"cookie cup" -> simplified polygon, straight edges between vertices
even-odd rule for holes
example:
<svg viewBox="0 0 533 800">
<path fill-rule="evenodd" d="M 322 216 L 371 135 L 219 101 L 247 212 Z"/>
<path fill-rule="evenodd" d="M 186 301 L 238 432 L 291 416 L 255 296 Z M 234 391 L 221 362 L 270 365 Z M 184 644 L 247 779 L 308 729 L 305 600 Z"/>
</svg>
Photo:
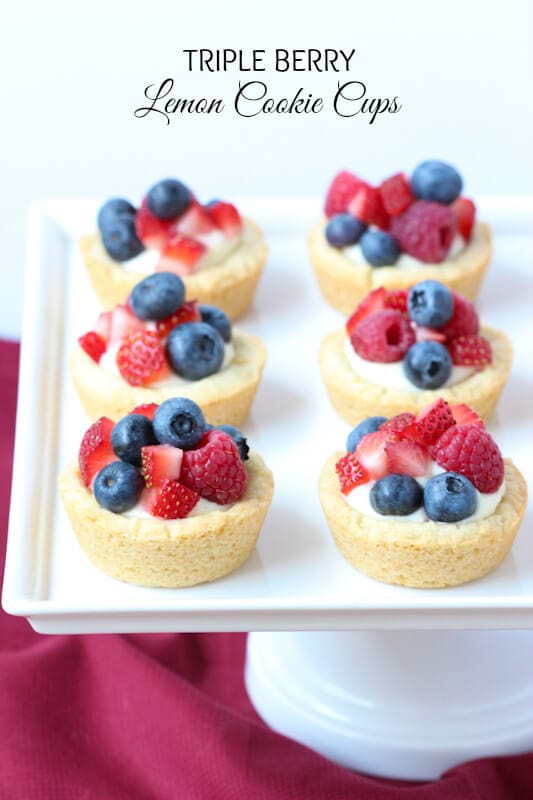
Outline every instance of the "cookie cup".
<svg viewBox="0 0 533 800">
<path fill-rule="evenodd" d="M 509 459 L 505 460 L 506 491 L 495 512 L 485 519 L 464 523 L 408 522 L 374 518 L 360 513 L 348 504 L 341 493 L 335 469 L 336 462 L 344 453 L 338 452 L 325 463 L 319 482 L 319 493 L 322 506 L 330 531 L 340 552 L 353 567 L 371 577 L 387 583 L 417 588 L 441 588 L 462 584 L 479 578 L 496 568 L 509 552 L 525 512 L 527 497 L 526 483 L 522 475 Z"/>
<path fill-rule="evenodd" d="M 273 494 L 273 476 L 257 453 L 252 453 L 246 464 L 248 476 L 248 488 L 243 498 L 226 510 L 217 510 L 179 520 L 165 520 L 154 518 L 133 518 L 110 512 L 100 507 L 82 482 L 77 463 L 70 463 L 59 476 L 60 495 L 81 548 L 95 566 L 114 578 L 143 586 L 177 588 L 212 581 L 234 571 L 244 563 L 253 551 Z"/>
<path fill-rule="evenodd" d="M 267 257 L 268 250 L 261 230 L 255 223 L 245 219 L 243 223 L 243 231 L 239 244 L 222 263 L 183 277 L 187 299 L 197 299 L 199 303 L 213 305 L 221 309 L 233 320 L 240 318 L 250 306 L 263 268 Z M 119 303 L 124 303 L 133 288 L 147 274 L 125 269 L 117 262 L 110 258 L 104 248 L 99 232 L 81 237 L 81 250 L 92 285 L 100 303 L 105 310 L 109 310 Z"/>
<path fill-rule="evenodd" d="M 233 329 L 232 341 L 234 349 L 234 358 L 228 366 L 219 372 L 197 381 L 186 381 L 178 378 L 158 387 L 142 387 L 132 386 L 120 376 L 106 370 L 88 356 L 79 345 L 71 354 L 69 362 L 70 374 L 85 412 L 91 421 L 103 416 L 118 419 L 129 413 L 138 405 L 146 403 L 160 403 L 167 399 L 177 396 L 187 397 L 200 405 L 208 422 L 213 425 L 230 424 L 239 427 L 247 416 L 259 384 L 266 359 L 266 349 L 258 337 Z"/>
<path fill-rule="evenodd" d="M 453 260 L 447 260 L 437 265 L 424 265 L 414 268 L 394 267 L 373 267 L 365 263 L 353 263 L 342 251 L 330 246 L 325 237 L 324 231 L 327 220 L 323 220 L 312 228 L 308 236 L 308 248 L 311 261 L 324 299 L 331 305 L 346 316 L 352 313 L 354 309 L 371 291 L 380 286 L 390 290 L 407 288 L 420 281 L 431 279 L 439 281 L 472 301 L 476 298 L 492 253 L 492 240 L 490 227 L 483 223 L 477 223 L 470 241 L 463 251 Z"/>
<path fill-rule="evenodd" d="M 357 374 L 351 366 L 344 351 L 346 332 L 344 328 L 329 335 L 323 340 L 319 354 L 319 362 L 322 376 L 331 403 L 340 416 L 353 426 L 369 416 L 378 415 L 389 417 L 408 411 L 417 414 L 430 403 L 440 397 L 451 404 L 465 403 L 483 419 L 488 419 L 492 413 L 508 378 L 512 362 L 512 345 L 507 336 L 499 330 L 483 325 L 479 332 L 490 341 L 493 354 L 493 362 L 479 372 L 475 373 L 463 381 L 451 387 L 413 392 L 391 388 L 372 383 Z"/>
</svg>

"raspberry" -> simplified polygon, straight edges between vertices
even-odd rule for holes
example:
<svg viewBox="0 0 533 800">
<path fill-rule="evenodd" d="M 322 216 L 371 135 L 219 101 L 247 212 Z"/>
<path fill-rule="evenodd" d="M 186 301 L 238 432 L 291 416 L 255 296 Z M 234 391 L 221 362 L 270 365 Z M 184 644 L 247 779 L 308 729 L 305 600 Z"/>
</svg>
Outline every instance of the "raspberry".
<svg viewBox="0 0 533 800">
<path fill-rule="evenodd" d="M 398 311 L 403 314 L 407 314 L 407 303 L 408 291 L 405 289 L 399 289 L 397 290 L 390 290 L 386 291 L 385 302 L 385 307 Z"/>
<path fill-rule="evenodd" d="M 447 471 L 456 472 L 465 476 L 470 480 L 478 491 L 485 493 L 493 493 L 501 486 L 504 476 L 504 463 L 500 450 L 490 435 L 483 427 L 473 424 L 455 425 L 450 428 L 441 436 L 433 447 L 431 453 L 434 460 Z"/>
<path fill-rule="evenodd" d="M 163 349 L 160 343 L 159 338 L 155 332 L 147 330 L 131 334 L 124 339 L 117 353 L 116 362 L 120 373 L 125 380 L 133 386 L 146 385 L 164 377 L 168 371 L 168 367 Z"/>
<path fill-rule="evenodd" d="M 461 336 L 449 342 L 448 349 L 454 365 L 460 365 L 478 367 L 483 367 L 491 363 L 492 359 L 492 349 L 488 340 L 481 336 Z"/>
<path fill-rule="evenodd" d="M 354 196 L 357 190 L 361 184 L 361 180 L 349 171 L 341 171 L 334 178 L 327 192 L 324 210 L 328 218 L 336 214 L 346 212 L 349 202 Z"/>
<path fill-rule="evenodd" d="M 464 336 L 477 335 L 479 331 L 479 320 L 477 312 L 472 302 L 452 291 L 454 306 L 454 310 L 451 319 L 439 330 L 445 337 L 449 341 L 460 336 Z"/>
<path fill-rule="evenodd" d="M 346 329 L 350 337 L 360 322 L 374 312 L 382 310 L 385 308 L 387 293 L 383 287 L 379 287 L 371 292 L 366 296 L 346 322 Z"/>
<path fill-rule="evenodd" d="M 391 235 L 396 238 L 403 251 L 423 262 L 430 263 L 437 263 L 442 261 L 446 258 L 456 232 L 457 222 L 454 212 L 447 206 L 437 203 L 425 201 L 418 201 L 409 206 L 401 215 L 392 218 L 390 230 Z"/>
<path fill-rule="evenodd" d="M 424 408 L 416 418 L 411 430 L 413 437 L 418 441 L 429 446 L 435 443 L 445 431 L 455 424 L 455 420 L 451 409 L 448 404 L 441 398 L 439 398 L 432 403 Z"/>
<path fill-rule="evenodd" d="M 391 440 L 395 438 L 411 427 L 415 420 L 415 415 L 410 412 L 404 412 L 389 419 L 380 426 L 380 430 L 386 432 Z"/>
<path fill-rule="evenodd" d="M 457 218 L 458 232 L 467 243 L 470 240 L 475 220 L 476 207 L 472 200 L 464 197 L 459 197 L 451 206 Z"/>
<path fill-rule="evenodd" d="M 379 188 L 380 193 L 384 208 L 388 215 L 393 216 L 397 216 L 403 212 L 414 200 L 409 181 L 407 177 L 402 173 L 398 173 L 383 181 Z"/>
<path fill-rule="evenodd" d="M 336 465 L 336 471 L 339 478 L 342 494 L 349 494 L 351 490 L 357 486 L 369 482 L 369 476 L 353 452 L 349 452 L 339 460 Z"/>
<path fill-rule="evenodd" d="M 387 363 L 400 361 L 415 342 L 415 336 L 408 319 L 399 312 L 391 310 L 375 312 L 361 322 L 355 329 L 350 339 L 354 349 L 361 358 L 370 361 Z"/>
<path fill-rule="evenodd" d="M 238 448 L 234 441 L 225 433 L 217 429 L 213 429 L 204 434 L 200 448 L 184 451 L 180 479 L 183 483 L 206 499 L 221 504 L 233 503 L 241 499 L 247 488 L 247 472 L 241 460 Z"/>
<path fill-rule="evenodd" d="M 103 354 L 107 349 L 105 340 L 97 333 L 93 331 L 90 331 L 79 338 L 78 341 L 83 350 L 97 363 L 99 362 Z"/>
<path fill-rule="evenodd" d="M 198 309 L 198 305 L 195 299 L 190 301 L 185 301 L 173 314 L 166 318 L 156 322 L 156 329 L 157 333 L 160 338 L 165 338 L 173 328 L 184 323 L 201 321 L 202 317 Z"/>
</svg>

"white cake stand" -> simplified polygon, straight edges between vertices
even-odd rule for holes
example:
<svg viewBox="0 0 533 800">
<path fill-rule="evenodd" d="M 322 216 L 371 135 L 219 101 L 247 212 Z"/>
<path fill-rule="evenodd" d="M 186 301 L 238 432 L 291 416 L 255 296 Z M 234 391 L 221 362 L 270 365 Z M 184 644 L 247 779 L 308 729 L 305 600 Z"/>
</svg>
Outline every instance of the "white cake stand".
<svg viewBox="0 0 533 800">
<path fill-rule="evenodd" d="M 78 547 L 55 490 L 59 468 L 74 455 L 87 422 L 68 379 L 65 360 L 78 335 L 91 327 L 98 310 L 78 255 L 76 236 L 91 228 L 98 202 L 71 199 L 40 202 L 33 211 L 30 233 L 14 477 L 3 602 L 6 611 L 27 617 L 37 631 L 48 633 L 196 631 L 258 631 L 250 635 L 245 681 L 256 709 L 271 726 L 348 767 L 380 775 L 416 779 L 436 778 L 444 770 L 466 759 L 528 750 L 533 747 L 533 586 L 532 513 L 527 515 L 510 555 L 496 571 L 482 580 L 449 590 L 419 591 L 378 584 L 352 569 L 337 553 L 327 530 L 315 490 L 321 466 L 331 451 L 342 448 L 348 428 L 331 410 L 321 383 L 316 357 L 321 337 L 343 322 L 319 297 L 305 254 L 305 232 L 319 213 L 319 203 L 291 199 L 244 201 L 239 205 L 264 226 L 272 253 L 254 310 L 241 325 L 265 338 L 270 359 L 245 433 L 275 473 L 276 491 L 256 552 L 242 569 L 220 581 L 179 591 L 145 589 L 114 581 L 92 567 Z M 532 458 L 528 443 L 529 400 L 533 383 L 529 354 L 532 239 L 530 222 L 533 200 L 498 200 L 481 203 L 481 216 L 494 224 L 496 257 L 483 290 L 480 311 L 487 322 L 508 330 L 515 343 L 515 367 L 491 428 L 506 455 L 511 455 L 525 476 L 531 474 Z"/>
</svg>

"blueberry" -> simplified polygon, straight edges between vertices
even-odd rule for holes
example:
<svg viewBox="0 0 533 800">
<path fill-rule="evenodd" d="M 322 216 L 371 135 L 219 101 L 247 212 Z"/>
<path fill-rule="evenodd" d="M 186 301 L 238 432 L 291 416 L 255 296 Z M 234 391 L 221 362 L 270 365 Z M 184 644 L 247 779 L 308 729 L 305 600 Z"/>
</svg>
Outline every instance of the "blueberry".
<svg viewBox="0 0 533 800">
<path fill-rule="evenodd" d="M 122 214 L 115 217 L 106 222 L 101 231 L 103 245 L 110 257 L 116 261 L 121 262 L 131 259 L 140 254 L 144 249 L 144 245 L 137 236 L 135 228 L 135 217 L 126 214 Z"/>
<path fill-rule="evenodd" d="M 382 478 L 375 483 L 370 492 L 370 502 L 375 511 L 384 515 L 395 515 L 404 516 L 412 513 L 422 506 L 423 498 L 423 490 L 420 484 L 413 478 L 407 475 L 392 473 Z"/>
<path fill-rule="evenodd" d="M 331 217 L 326 225 L 325 234 L 327 240 L 330 245 L 336 248 L 340 248 L 357 243 L 367 226 L 365 224 L 348 213 L 337 214 Z"/>
<path fill-rule="evenodd" d="M 411 176 L 411 188 L 415 196 L 420 199 L 448 205 L 454 202 L 461 194 L 463 183 L 461 176 L 454 167 L 444 162 L 433 160 L 427 160 L 418 165 Z"/>
<path fill-rule="evenodd" d="M 361 238 L 360 244 L 362 252 L 367 262 L 376 267 L 394 265 L 398 259 L 400 253 L 400 249 L 398 243 L 394 237 L 380 230 L 369 230 L 364 233 Z"/>
<path fill-rule="evenodd" d="M 230 436 L 236 444 L 239 450 L 240 457 L 242 461 L 248 460 L 249 447 L 245 436 L 234 426 L 224 424 L 216 426 L 216 427 Z"/>
<path fill-rule="evenodd" d="M 476 491 L 471 481 L 462 475 L 454 472 L 447 472 L 436 475 L 428 481 L 424 489 L 424 505 L 426 512 L 431 519 L 442 522 L 457 522 L 475 513 L 478 504 Z"/>
<path fill-rule="evenodd" d="M 382 424 L 387 421 L 387 418 L 382 416 L 373 416 L 364 420 L 355 427 L 348 436 L 346 447 L 348 452 L 354 452 L 362 438 L 367 434 L 377 431 Z"/>
<path fill-rule="evenodd" d="M 141 467 L 141 447 L 153 445 L 158 443 L 154 433 L 152 422 L 146 416 L 139 414 L 129 414 L 117 422 L 113 428 L 111 434 L 111 443 L 114 453 L 123 461 L 132 464 L 137 467 Z"/>
<path fill-rule="evenodd" d="M 440 343 L 433 341 L 422 341 L 413 345 L 408 351 L 403 362 L 404 371 L 409 381 L 419 388 L 424 389 L 436 389 L 442 386 L 450 376 L 452 369 L 452 362 L 448 350 Z"/>
<path fill-rule="evenodd" d="M 192 322 L 179 325 L 170 332 L 167 342 L 167 357 L 173 370 L 182 377 L 189 380 L 198 380 L 213 374 L 219 370 L 224 360 L 224 342 L 218 331 L 210 325 L 204 322 Z"/>
<path fill-rule="evenodd" d="M 154 185 L 147 193 L 146 200 L 149 210 L 157 217 L 164 220 L 171 219 L 180 215 L 184 212 L 190 203 L 192 198 L 190 191 L 184 184 L 177 180 L 173 179 L 165 179 Z"/>
<path fill-rule="evenodd" d="M 114 222 L 117 217 L 124 216 L 134 217 L 136 212 L 135 207 L 125 199 L 121 198 L 113 198 L 105 202 L 100 209 L 97 216 L 97 223 L 99 228 L 102 233 L 109 224 Z"/>
<path fill-rule="evenodd" d="M 225 313 L 220 309 L 210 305 L 199 305 L 199 311 L 201 315 L 202 321 L 215 328 L 219 333 L 225 342 L 229 342 L 231 339 L 231 324 L 229 319 Z"/>
<path fill-rule="evenodd" d="M 108 464 L 98 472 L 94 480 L 93 487 L 94 497 L 100 506 L 114 513 L 121 513 L 129 510 L 137 503 L 144 485 L 144 481 L 140 473 L 133 465 L 119 460 Z"/>
<path fill-rule="evenodd" d="M 410 318 L 418 325 L 431 328 L 441 328 L 452 318 L 454 309 L 454 302 L 452 293 L 448 287 L 435 280 L 426 280 L 416 284 L 410 289 L 408 297 L 408 309 Z"/>
<path fill-rule="evenodd" d="M 197 404 L 187 398 L 172 398 L 162 402 L 155 413 L 153 423 L 155 435 L 161 444 L 169 444 L 184 450 L 194 449 L 200 442 L 207 428 L 203 413 Z"/>
<path fill-rule="evenodd" d="M 156 272 L 141 280 L 133 289 L 130 296 L 130 304 L 136 316 L 141 319 L 155 321 L 164 319 L 172 314 L 183 304 L 185 297 L 185 287 L 182 279 L 176 274 L 169 272 Z"/>
</svg>

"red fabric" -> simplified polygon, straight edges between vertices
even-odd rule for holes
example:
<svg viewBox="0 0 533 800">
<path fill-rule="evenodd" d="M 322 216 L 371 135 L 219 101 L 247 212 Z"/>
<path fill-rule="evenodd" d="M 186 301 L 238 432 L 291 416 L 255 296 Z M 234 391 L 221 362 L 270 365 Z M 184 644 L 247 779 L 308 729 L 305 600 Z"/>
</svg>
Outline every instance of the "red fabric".
<svg viewBox="0 0 533 800">
<path fill-rule="evenodd" d="M 528 800 L 533 797 L 533 755 L 476 761 L 452 770 L 436 783 L 410 784 L 368 778 L 334 765 L 309 750 L 270 731 L 260 722 L 245 694 L 242 680 L 245 640 L 243 634 L 217 634 L 50 636 L 35 634 L 25 620 L 0 614 L 0 800 L 196 800 L 316 800 Z M 16 388 L 17 344 L 0 342 L 0 532 L 5 537 L 7 519 Z"/>
</svg>

